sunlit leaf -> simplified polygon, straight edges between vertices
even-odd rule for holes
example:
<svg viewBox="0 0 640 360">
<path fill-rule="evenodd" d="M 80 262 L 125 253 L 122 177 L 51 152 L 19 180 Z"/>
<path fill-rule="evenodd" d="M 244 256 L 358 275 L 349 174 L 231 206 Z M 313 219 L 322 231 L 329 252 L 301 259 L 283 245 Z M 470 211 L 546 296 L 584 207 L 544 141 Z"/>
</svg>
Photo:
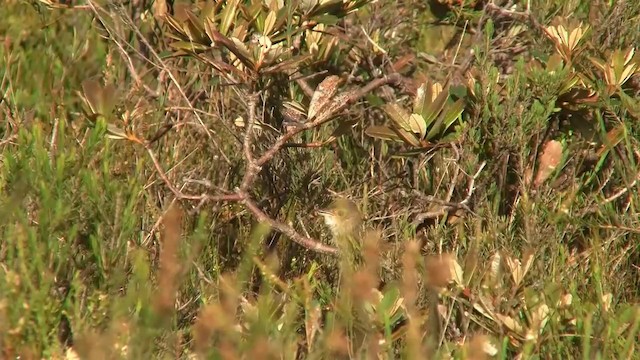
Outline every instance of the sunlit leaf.
<svg viewBox="0 0 640 360">
<path fill-rule="evenodd" d="M 380 139 L 401 142 L 405 142 L 396 132 L 385 126 L 370 126 L 364 131 L 368 136 Z"/>
<path fill-rule="evenodd" d="M 560 163 L 562 159 L 563 151 L 563 147 L 561 142 L 554 140 L 550 140 L 545 144 L 540 157 L 539 160 L 538 170 L 533 183 L 535 187 L 540 186 L 543 182 L 547 180 Z"/>
<path fill-rule="evenodd" d="M 394 131 L 407 143 L 412 146 L 417 147 L 421 146 L 420 140 L 411 132 L 405 130 L 401 128 L 393 128 Z"/>
<path fill-rule="evenodd" d="M 308 117 L 309 119 L 314 118 L 317 113 L 323 108 L 326 107 L 333 98 L 337 92 L 339 86 L 342 82 L 341 77 L 334 75 L 332 75 L 325 78 L 317 87 L 312 96 L 309 106 Z"/>
<path fill-rule="evenodd" d="M 424 111 L 425 106 L 428 106 L 428 103 L 425 103 L 425 99 L 427 98 L 427 94 L 429 90 L 427 90 L 427 84 L 425 81 L 417 90 L 416 96 L 414 99 L 413 112 L 421 115 L 425 112 Z"/>
<path fill-rule="evenodd" d="M 270 34 L 273 30 L 276 23 L 277 16 L 275 11 L 270 11 L 267 16 L 265 20 L 264 26 L 263 33 L 265 36 Z"/>
<path fill-rule="evenodd" d="M 382 108 L 383 110 L 391 119 L 397 126 L 406 131 L 412 131 L 411 127 L 408 121 L 409 121 L 410 114 L 405 111 L 401 106 L 395 103 L 387 103 Z"/>
<path fill-rule="evenodd" d="M 447 85 L 435 98 L 434 100 L 427 105 L 424 106 L 422 114 L 427 126 L 431 126 L 431 124 L 437 117 L 440 113 L 444 107 L 449 97 L 448 87 Z M 425 102 L 429 100 L 430 99 L 425 99 Z"/>
<path fill-rule="evenodd" d="M 419 138 L 422 139 L 426 134 L 427 128 L 424 120 L 421 115 L 417 114 L 413 113 L 415 114 L 411 114 L 408 120 L 409 126 L 412 132 L 419 134 Z"/>
<path fill-rule="evenodd" d="M 465 103 L 462 99 L 460 99 L 450 106 L 446 108 L 446 112 L 444 112 L 432 126 L 426 137 L 427 140 L 430 140 L 445 132 L 461 115 L 464 111 Z"/>
<path fill-rule="evenodd" d="M 220 25 L 218 29 L 222 35 L 229 35 L 229 30 L 234 21 L 236 17 L 237 10 L 240 0 L 231 0 L 226 2 L 225 6 L 221 14 L 221 20 Z"/>
<path fill-rule="evenodd" d="M 125 131 L 114 125 L 110 123 L 108 124 L 107 125 L 107 137 L 111 138 L 112 139 L 119 139 L 117 140 L 127 139 L 127 135 Z"/>
</svg>

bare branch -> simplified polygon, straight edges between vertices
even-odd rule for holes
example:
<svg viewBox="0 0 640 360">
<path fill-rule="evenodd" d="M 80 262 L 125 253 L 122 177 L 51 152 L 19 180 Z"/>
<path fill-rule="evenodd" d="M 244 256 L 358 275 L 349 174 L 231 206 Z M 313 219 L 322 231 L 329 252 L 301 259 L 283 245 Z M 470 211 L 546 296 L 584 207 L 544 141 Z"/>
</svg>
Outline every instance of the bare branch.
<svg viewBox="0 0 640 360">
<path fill-rule="evenodd" d="M 165 184 L 174 194 L 176 198 L 185 200 L 214 201 L 241 201 L 242 197 L 240 194 L 236 193 L 220 195 L 212 195 L 204 194 L 198 195 L 186 194 L 173 185 L 167 176 L 149 144 L 144 144 L 145 148 L 151 159 L 158 174 Z"/>
<path fill-rule="evenodd" d="M 152 45 L 147 40 L 126 12 L 122 7 L 115 7 L 119 12 L 121 17 L 136 35 L 142 43 L 146 46 L 150 53 L 159 65 L 155 64 L 149 59 L 145 59 L 161 69 L 168 75 L 171 81 L 182 98 L 190 109 L 194 109 L 190 101 L 185 92 L 171 70 L 166 63 L 154 49 Z M 230 165 L 231 161 L 223 151 L 222 148 L 208 130 L 202 119 L 197 111 L 192 111 L 201 127 L 204 129 L 209 139 L 218 150 L 222 158 Z M 88 3 L 96 17 L 101 20 L 106 30 L 108 30 L 108 22 L 102 21 L 103 15 L 106 11 L 100 5 L 96 4 L 93 0 L 89 0 Z M 109 31 L 111 39 L 119 46 L 118 39 L 115 37 L 116 33 Z M 133 72 L 131 76 L 136 76 Z"/>
<path fill-rule="evenodd" d="M 402 76 L 398 74 L 393 74 L 388 76 L 374 80 L 361 88 L 336 97 L 326 111 L 319 113 L 315 118 L 309 119 L 307 122 L 300 126 L 292 128 L 280 137 L 269 150 L 268 150 L 256 161 L 256 165 L 261 166 L 271 160 L 280 149 L 284 147 L 287 142 L 296 135 L 302 132 L 319 126 L 331 120 L 342 111 L 359 99 L 363 97 L 377 88 L 390 83 L 399 82 Z"/>
<path fill-rule="evenodd" d="M 252 214 L 256 217 L 258 221 L 266 223 L 272 228 L 287 236 L 297 243 L 308 249 L 322 253 L 333 254 L 337 254 L 339 250 L 321 243 L 313 239 L 301 235 L 293 228 L 281 222 L 275 220 L 270 217 L 261 210 L 254 201 L 249 198 L 248 194 L 243 194 L 244 198 L 243 203 Z"/>
</svg>

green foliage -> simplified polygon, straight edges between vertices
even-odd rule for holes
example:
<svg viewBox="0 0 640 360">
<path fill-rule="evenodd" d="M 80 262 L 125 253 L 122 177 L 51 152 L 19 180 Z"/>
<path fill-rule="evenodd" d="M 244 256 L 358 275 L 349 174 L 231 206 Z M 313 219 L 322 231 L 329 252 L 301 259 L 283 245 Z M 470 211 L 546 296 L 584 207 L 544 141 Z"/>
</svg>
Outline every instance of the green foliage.
<svg viewBox="0 0 640 360">
<path fill-rule="evenodd" d="M 272 75 L 278 72 L 288 72 L 294 70 L 303 63 L 321 59 L 325 60 L 335 53 L 337 38 L 323 33 L 325 27 L 333 25 L 350 13 L 367 4 L 370 0 L 345 1 L 333 0 L 316 2 L 297 1 L 285 3 L 274 1 L 264 3 L 233 1 L 206 4 L 197 15 L 188 10 L 184 12 L 182 20 L 168 15 L 165 20 L 173 31 L 170 35 L 176 40 L 170 45 L 179 51 L 176 55 L 189 54 L 212 66 L 223 76 L 245 80 L 261 75 Z M 295 43 L 301 52 L 297 55 L 289 48 Z"/>
<path fill-rule="evenodd" d="M 381 126 L 369 126 L 366 131 L 369 136 L 381 139 L 402 142 L 414 148 L 430 148 L 440 143 L 454 142 L 462 130 L 460 122 L 465 104 L 463 98 L 453 102 L 449 101 L 450 94 L 448 84 L 443 89 L 441 84 L 426 82 L 420 86 L 414 100 L 413 111 L 410 115 L 396 103 L 390 103 L 383 105 L 382 109 L 392 121 L 391 127 Z M 458 123 L 454 132 L 449 131 L 455 123 Z"/>
<path fill-rule="evenodd" d="M 638 33 L 630 30 L 640 11 L 636 3 L 537 1 L 530 14 L 520 7 L 493 10 L 473 1 L 397 2 L 347 1 L 212 1 L 177 3 L 164 17 L 161 0 L 143 9 L 139 3 L 65 4 L 50 0 L 30 4 L 11 0 L 4 4 L 0 32 L 0 112 L 5 120 L 0 131 L 0 345 L 1 358 L 287 358 L 565 358 L 635 358 L 640 329 L 638 277 L 640 131 Z M 393 72 L 401 82 L 376 89 L 334 118 L 335 128 L 315 127 L 288 140 L 323 144 L 317 148 L 285 147 L 259 170 L 255 186 L 247 190 L 266 215 L 322 242 L 331 236 L 314 213 L 329 202 L 331 190 L 354 199 L 363 214 L 365 228 L 358 265 L 348 269 L 342 259 L 303 248 L 257 219 L 241 203 L 180 200 L 166 182 L 177 184 L 178 191 L 212 194 L 242 186 L 248 90 L 260 92 L 255 141 L 250 148 L 256 158 L 286 131 L 274 119 L 283 106 L 295 109 L 301 122 L 318 117 L 344 95 Z M 447 37 L 433 39 L 432 30 L 444 26 Z M 306 95 L 298 80 L 311 78 Z M 316 71 L 328 71 L 323 80 L 314 78 Z M 399 158 L 386 156 L 389 150 L 405 155 Z M 469 58 L 469 71 L 458 72 Z"/>
</svg>

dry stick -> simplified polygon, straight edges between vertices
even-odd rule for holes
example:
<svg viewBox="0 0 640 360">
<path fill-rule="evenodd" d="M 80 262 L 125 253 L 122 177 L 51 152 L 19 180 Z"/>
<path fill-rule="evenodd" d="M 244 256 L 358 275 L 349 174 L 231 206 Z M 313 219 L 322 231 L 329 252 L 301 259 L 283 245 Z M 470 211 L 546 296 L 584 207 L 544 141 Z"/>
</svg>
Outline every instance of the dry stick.
<svg viewBox="0 0 640 360">
<path fill-rule="evenodd" d="M 301 235 L 290 226 L 286 225 L 283 223 L 275 220 L 262 211 L 252 199 L 250 199 L 249 195 L 241 192 L 244 199 L 242 202 L 247 208 L 256 217 L 258 221 L 267 223 L 272 228 L 287 236 L 297 243 L 308 249 L 322 253 L 337 254 L 338 252 L 336 248 L 325 245 L 313 239 Z"/>
<path fill-rule="evenodd" d="M 249 97 L 249 110 L 248 123 L 243 142 L 243 152 L 247 162 L 245 174 L 240 186 L 231 194 L 213 196 L 208 194 L 194 195 L 185 194 L 174 186 L 166 175 L 148 142 L 141 142 L 147 151 L 160 177 L 178 199 L 206 201 L 231 201 L 242 202 L 251 213 L 261 222 L 265 222 L 272 228 L 287 236 L 297 243 L 310 250 L 330 254 L 338 254 L 338 249 L 323 244 L 311 238 L 300 235 L 295 229 L 270 217 L 260 209 L 247 191 L 255 180 L 258 173 L 265 164 L 272 160 L 276 153 L 284 147 L 288 140 L 300 132 L 317 127 L 329 121 L 355 101 L 381 86 L 400 80 L 400 75 L 393 74 L 386 77 L 375 80 L 357 90 L 336 97 L 326 111 L 322 112 L 303 125 L 289 130 L 278 139 L 263 155 L 256 160 L 251 150 L 252 132 L 256 114 L 256 106 L 259 96 L 258 92 L 253 94 Z"/>
<path fill-rule="evenodd" d="M 257 163 L 251 150 L 253 131 L 253 126 L 256 120 L 256 108 L 259 97 L 259 93 L 254 93 L 249 96 L 249 102 L 248 107 L 249 112 L 246 131 L 245 132 L 243 142 L 243 151 L 246 163 L 245 173 L 241 185 L 236 191 L 242 198 L 242 202 L 248 210 L 252 212 L 259 222 L 265 222 L 272 228 L 284 234 L 297 243 L 308 249 L 320 252 L 333 254 L 337 253 L 337 249 L 325 245 L 311 238 L 300 235 L 294 228 L 272 218 L 262 211 L 252 199 L 248 192 L 249 187 L 252 185 L 261 168 Z"/>
<path fill-rule="evenodd" d="M 196 195 L 186 194 L 174 186 L 166 174 L 159 162 L 149 143 L 143 145 L 144 146 L 151 159 L 158 174 L 165 184 L 176 197 L 183 200 L 190 200 L 223 201 L 242 201 L 242 196 L 237 193 L 218 195 L 210 195 L 206 194 Z"/>
<path fill-rule="evenodd" d="M 460 171 L 460 167 L 458 164 L 461 158 L 460 152 L 455 144 L 452 144 L 452 149 L 456 155 L 456 160 L 455 158 L 456 163 L 454 164 L 455 168 L 454 175 L 452 180 L 451 185 L 447 194 L 446 201 L 450 202 L 453 196 L 455 189 Z"/>
</svg>

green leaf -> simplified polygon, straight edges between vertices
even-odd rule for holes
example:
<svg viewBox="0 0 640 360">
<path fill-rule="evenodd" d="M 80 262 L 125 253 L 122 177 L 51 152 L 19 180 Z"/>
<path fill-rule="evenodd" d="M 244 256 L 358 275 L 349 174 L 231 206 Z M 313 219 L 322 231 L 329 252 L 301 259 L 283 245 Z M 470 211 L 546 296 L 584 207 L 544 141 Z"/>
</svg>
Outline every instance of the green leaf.
<svg viewBox="0 0 640 360">
<path fill-rule="evenodd" d="M 434 120 L 435 120 L 440 113 L 444 107 L 449 96 L 449 90 L 448 86 L 444 86 L 443 89 L 433 102 L 429 103 L 427 107 L 426 105 L 423 109 L 422 115 L 428 127 Z M 425 102 L 429 100 L 431 98 L 426 98 Z"/>
<path fill-rule="evenodd" d="M 462 99 L 460 99 L 447 108 L 440 116 L 427 135 L 426 139 L 431 140 L 440 135 L 444 133 L 458 118 L 462 113 L 464 111 L 465 103 Z"/>
<path fill-rule="evenodd" d="M 427 131 L 427 127 L 425 122 L 421 115 L 415 113 L 410 115 L 408 122 L 412 132 L 418 134 L 420 139 L 424 138 L 424 135 L 425 137 Z"/>
<path fill-rule="evenodd" d="M 197 43 L 207 43 L 207 38 L 204 27 L 199 19 L 190 11 L 185 11 L 188 19 L 185 24 L 185 30 L 187 30 L 191 40 Z"/>
<path fill-rule="evenodd" d="M 384 100 L 378 96 L 372 93 L 370 93 L 366 95 L 365 98 L 368 104 L 373 107 L 379 107 L 383 105 L 384 104 Z"/>
<path fill-rule="evenodd" d="M 462 85 L 458 85 L 454 86 L 450 86 L 450 94 L 459 99 L 466 98 L 468 93 L 468 90 L 466 86 Z"/>
<path fill-rule="evenodd" d="M 387 114 L 396 125 L 406 131 L 412 131 L 409 121 L 410 114 L 409 114 L 401 107 L 395 103 L 389 103 L 382 107 L 383 111 Z"/>
<path fill-rule="evenodd" d="M 229 30 L 236 17 L 237 10 L 239 2 L 239 0 L 231 0 L 226 2 L 226 5 L 222 12 L 221 17 L 221 22 L 219 28 L 220 33 L 225 36 L 229 34 Z"/>
<path fill-rule="evenodd" d="M 623 107 L 634 117 L 637 119 L 640 119 L 640 102 L 637 101 L 633 98 L 627 95 L 624 91 L 620 91 L 619 93 Z"/>
<path fill-rule="evenodd" d="M 166 20 L 166 24 L 172 29 L 174 33 L 177 33 L 182 40 L 187 40 L 188 38 L 183 27 L 178 20 L 173 17 L 169 15 L 168 14 L 165 18 Z M 168 32 L 169 35 L 172 35 L 172 32 Z"/>
<path fill-rule="evenodd" d="M 412 146 L 416 147 L 420 147 L 421 145 L 420 141 L 416 137 L 413 133 L 410 132 L 400 128 L 393 128 L 393 129 L 403 140 L 405 142 Z"/>
<path fill-rule="evenodd" d="M 178 41 L 170 43 L 170 46 L 176 49 L 186 51 L 190 53 L 195 52 L 199 52 L 208 50 L 210 47 L 200 44 L 192 42 L 186 41 Z"/>
<path fill-rule="evenodd" d="M 339 17 L 331 15 L 321 15 L 319 16 L 315 16 L 313 19 L 317 21 L 318 23 L 328 25 L 334 25 L 338 23 L 340 19 Z"/>
<path fill-rule="evenodd" d="M 404 140 L 395 132 L 389 128 L 385 126 L 370 126 L 365 130 L 365 134 L 371 137 L 380 139 L 385 140 L 400 142 L 404 142 Z"/>
</svg>

